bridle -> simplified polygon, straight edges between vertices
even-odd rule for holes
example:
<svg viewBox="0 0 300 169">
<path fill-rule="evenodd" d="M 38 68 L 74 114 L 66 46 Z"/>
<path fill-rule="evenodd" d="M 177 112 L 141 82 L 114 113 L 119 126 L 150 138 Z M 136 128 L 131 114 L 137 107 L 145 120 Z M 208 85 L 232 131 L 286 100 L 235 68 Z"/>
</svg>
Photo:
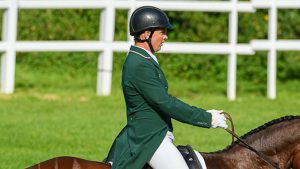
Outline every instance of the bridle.
<svg viewBox="0 0 300 169">
<path fill-rule="evenodd" d="M 264 161 L 271 165 L 276 169 L 280 169 L 280 168 L 277 164 L 264 154 L 258 151 L 252 147 L 244 141 L 237 135 L 235 134 L 233 121 L 229 113 L 225 112 L 221 113 L 224 114 L 225 118 L 230 121 L 231 127 L 232 129 L 231 130 L 227 129 L 229 128 L 225 129 L 228 133 L 232 135 L 232 143 L 234 143 L 234 138 L 235 138 L 245 146 L 243 147 L 245 147 L 252 151 L 256 154 Z"/>
</svg>

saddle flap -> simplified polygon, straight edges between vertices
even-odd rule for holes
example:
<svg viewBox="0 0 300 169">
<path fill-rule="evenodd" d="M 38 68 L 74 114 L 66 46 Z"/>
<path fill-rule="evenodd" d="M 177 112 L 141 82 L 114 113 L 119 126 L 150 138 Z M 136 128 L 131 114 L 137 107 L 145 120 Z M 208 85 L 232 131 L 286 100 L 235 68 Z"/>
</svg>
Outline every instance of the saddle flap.
<svg viewBox="0 0 300 169">
<path fill-rule="evenodd" d="M 194 151 L 190 145 L 185 145 L 187 146 L 178 145 L 180 146 L 177 146 L 178 151 L 179 150 L 187 164 L 189 168 L 190 169 L 202 169 L 202 166 L 197 156 Z"/>
</svg>

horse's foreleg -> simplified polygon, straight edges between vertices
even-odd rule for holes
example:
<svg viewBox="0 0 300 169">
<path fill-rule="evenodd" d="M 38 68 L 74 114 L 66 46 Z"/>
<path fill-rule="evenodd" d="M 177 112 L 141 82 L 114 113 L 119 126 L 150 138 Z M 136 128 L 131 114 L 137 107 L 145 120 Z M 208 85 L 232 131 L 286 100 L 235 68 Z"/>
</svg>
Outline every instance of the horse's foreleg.
<svg viewBox="0 0 300 169">
<path fill-rule="evenodd" d="M 293 169 L 300 169 L 300 151 L 298 151 L 295 155 L 293 159 Z"/>
</svg>

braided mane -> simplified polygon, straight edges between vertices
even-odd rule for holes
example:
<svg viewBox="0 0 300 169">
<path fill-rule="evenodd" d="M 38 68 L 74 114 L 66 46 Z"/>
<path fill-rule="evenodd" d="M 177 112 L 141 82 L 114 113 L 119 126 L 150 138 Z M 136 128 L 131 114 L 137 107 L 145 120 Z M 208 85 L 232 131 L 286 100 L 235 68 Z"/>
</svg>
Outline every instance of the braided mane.
<svg viewBox="0 0 300 169">
<path fill-rule="evenodd" d="M 265 124 L 250 131 L 241 137 L 242 139 L 246 139 L 247 137 L 251 135 L 259 132 L 273 125 L 286 121 L 290 121 L 296 119 L 300 119 L 300 116 L 283 116 L 285 117 L 278 118 L 266 123 Z"/>
<path fill-rule="evenodd" d="M 286 116 L 276 119 L 273 120 L 264 124 L 264 125 L 258 127 L 250 131 L 241 137 L 241 139 L 245 139 L 250 136 L 261 131 L 266 129 L 267 128 L 271 126 L 285 121 L 289 121 L 297 119 L 300 119 L 300 116 Z M 225 151 L 229 149 L 235 145 L 239 143 L 239 140 L 236 140 L 234 143 L 225 148 L 225 149 L 214 152 L 212 153 L 220 153 Z"/>
</svg>

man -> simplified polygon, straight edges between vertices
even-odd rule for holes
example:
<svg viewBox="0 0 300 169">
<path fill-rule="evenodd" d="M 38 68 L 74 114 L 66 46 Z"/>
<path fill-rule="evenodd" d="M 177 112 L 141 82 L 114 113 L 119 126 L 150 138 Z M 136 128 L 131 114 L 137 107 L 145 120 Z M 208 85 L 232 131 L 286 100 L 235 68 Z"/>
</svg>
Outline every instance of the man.
<svg viewBox="0 0 300 169">
<path fill-rule="evenodd" d="M 173 130 L 171 119 L 175 119 L 184 123 L 207 128 L 214 127 L 227 128 L 226 120 L 221 111 L 215 110 L 211 110 L 207 111 L 197 107 L 191 106 L 168 94 L 168 84 L 163 72 L 160 67 L 157 59 L 154 54 L 160 50 L 164 42 L 168 39 L 167 34 L 167 30 L 173 28 L 166 14 L 158 8 L 150 6 L 145 6 L 137 9 L 132 14 L 129 25 L 130 29 L 130 33 L 135 39 L 135 45 L 131 47 L 123 67 L 122 78 L 122 86 L 126 104 L 127 116 L 127 124 L 120 133 L 115 140 L 106 160 L 112 164 L 112 169 L 141 169 L 147 162 L 152 168 L 163 169 L 189 169 L 181 154 L 173 143 L 174 137 L 172 132 Z"/>
</svg>

